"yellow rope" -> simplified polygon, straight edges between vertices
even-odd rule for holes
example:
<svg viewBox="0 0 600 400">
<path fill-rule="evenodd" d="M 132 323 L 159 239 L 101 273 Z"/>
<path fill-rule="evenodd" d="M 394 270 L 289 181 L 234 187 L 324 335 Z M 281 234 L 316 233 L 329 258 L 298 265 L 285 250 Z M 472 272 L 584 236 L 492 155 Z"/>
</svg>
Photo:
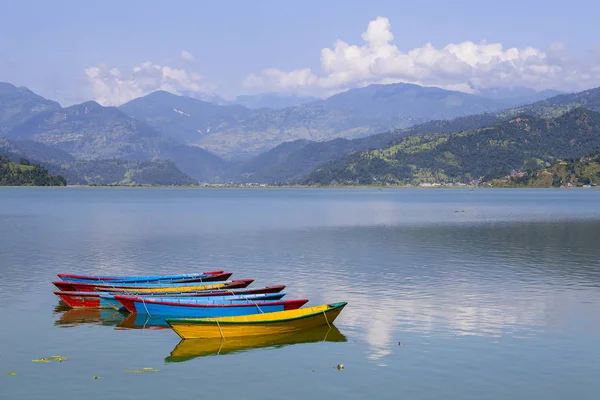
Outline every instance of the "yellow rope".
<svg viewBox="0 0 600 400">
<path fill-rule="evenodd" d="M 145 308 L 146 312 L 150 317 L 151 314 L 149 312 L 145 303 L 145 301 L 143 297 L 141 297 L 141 300 Z"/>
<path fill-rule="evenodd" d="M 220 326 L 219 321 L 216 321 L 218 327 L 221 335 L 222 339 L 225 340 L 225 338 L 222 331 Z"/>
<path fill-rule="evenodd" d="M 330 329 L 331 327 L 331 326 L 328 320 L 327 316 L 325 312 L 325 310 L 321 311 L 323 312 L 323 314 L 325 317 L 327 324 L 329 327 Z"/>
</svg>

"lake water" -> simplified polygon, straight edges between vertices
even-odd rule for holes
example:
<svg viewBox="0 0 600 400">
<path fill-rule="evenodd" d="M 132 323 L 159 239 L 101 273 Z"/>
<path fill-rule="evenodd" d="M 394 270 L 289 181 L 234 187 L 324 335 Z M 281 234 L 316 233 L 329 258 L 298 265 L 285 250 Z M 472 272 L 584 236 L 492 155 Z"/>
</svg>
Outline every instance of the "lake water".
<svg viewBox="0 0 600 400">
<path fill-rule="evenodd" d="M 376 190 L 236 189 L 0 188 L 0 399 L 172 399 L 199 398 L 286 399 L 327 398 L 354 399 L 597 399 L 600 391 L 600 190 L 402 189 Z M 309 298 L 312 305 L 341 301 L 350 302 L 335 323 L 337 330 L 311 332 L 291 344 L 233 350 L 227 346 L 189 345 L 168 329 L 158 329 L 151 322 L 105 311 L 80 312 L 60 310 L 52 283 L 58 272 L 118 274 L 197 272 L 216 268 L 234 271 L 233 278 L 256 278 L 251 287 L 285 283 L 288 299 Z M 54 355 L 69 357 L 63 362 L 35 363 L 31 360 Z M 160 372 L 134 374 L 124 370 L 156 367 Z"/>
</svg>

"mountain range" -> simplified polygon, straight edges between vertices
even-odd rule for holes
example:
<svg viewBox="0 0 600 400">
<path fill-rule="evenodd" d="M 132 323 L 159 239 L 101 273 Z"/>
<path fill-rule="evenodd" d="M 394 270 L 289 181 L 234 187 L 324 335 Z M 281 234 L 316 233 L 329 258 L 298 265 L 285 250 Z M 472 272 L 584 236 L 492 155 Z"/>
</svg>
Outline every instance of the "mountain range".
<svg viewBox="0 0 600 400">
<path fill-rule="evenodd" d="M 138 183 L 125 176 L 147 176 L 139 171 L 152 171 L 163 184 L 171 178 L 179 184 L 189 184 L 194 181 L 223 182 L 289 183 L 300 180 L 316 168 L 349 155 L 386 147 L 391 142 L 410 135 L 441 134 L 480 129 L 522 114 L 543 118 L 556 117 L 579 106 L 600 111 L 600 88 L 573 94 L 563 94 L 527 105 L 520 105 L 524 98 L 551 96 L 554 92 L 536 93 L 521 91 L 470 94 L 408 84 L 372 85 L 338 94 L 322 100 L 294 98 L 270 94 L 261 98 L 275 108 L 250 108 L 239 104 L 222 105 L 160 91 L 131 101 L 119 107 L 104 107 L 92 101 L 65 108 L 26 89 L 0 83 L 0 137 L 0 151 L 26 156 L 42 163 L 52 173 L 62 173 L 70 183 Z M 123 171 L 123 175 L 108 173 L 115 165 Z M 260 104 L 259 97 L 243 100 Z M 284 107 L 287 100 L 302 103 Z M 286 100 L 277 104 L 278 97 Z"/>
<path fill-rule="evenodd" d="M 520 98 L 507 98 L 495 99 L 466 93 L 402 83 L 385 85 L 372 85 L 343 92 L 322 100 L 316 100 L 288 107 L 251 109 L 238 104 L 225 106 L 210 103 L 189 97 L 173 95 L 167 92 L 155 92 L 122 105 L 120 109 L 127 114 L 156 128 L 165 136 L 186 144 L 202 147 L 226 159 L 248 159 L 283 143 L 301 139 L 315 141 L 323 141 L 337 138 L 354 139 L 396 129 L 406 128 L 433 119 L 444 119 L 486 112 L 498 111 L 522 103 Z M 272 94 L 270 103 L 276 103 Z"/>
</svg>

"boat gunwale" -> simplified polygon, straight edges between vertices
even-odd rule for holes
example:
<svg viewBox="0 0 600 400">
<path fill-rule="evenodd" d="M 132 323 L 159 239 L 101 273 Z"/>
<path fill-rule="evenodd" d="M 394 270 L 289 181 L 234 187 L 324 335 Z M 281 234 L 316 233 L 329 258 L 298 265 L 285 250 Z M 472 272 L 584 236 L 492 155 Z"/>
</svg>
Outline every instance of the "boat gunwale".
<svg viewBox="0 0 600 400">
<path fill-rule="evenodd" d="M 218 317 L 196 318 L 165 318 L 165 322 L 173 328 L 171 322 L 180 323 L 184 323 L 204 325 L 220 324 L 221 325 L 255 325 L 277 323 L 299 320 L 316 316 L 323 313 L 329 313 L 335 310 L 340 309 L 346 306 L 349 302 L 339 302 L 335 303 L 330 303 L 326 304 L 330 309 L 314 312 L 296 317 L 272 320 L 252 321 L 222 321 L 218 318 L 230 318 L 228 317 Z M 297 309 L 295 310 L 283 310 L 286 311 L 297 311 L 302 309 Z M 319 307 L 318 305 L 313 307 Z"/>
<path fill-rule="evenodd" d="M 217 281 L 178 282 L 154 284 L 126 285 L 121 285 L 117 283 L 113 284 L 108 283 L 106 284 L 91 282 L 75 282 L 55 281 L 51 282 L 60 289 L 60 285 L 64 286 L 69 285 L 76 287 L 76 286 L 95 289 L 93 291 L 120 291 L 124 292 L 128 290 L 133 291 L 138 290 L 174 288 L 199 287 L 215 285 L 224 285 L 213 289 L 206 289 L 209 290 L 225 290 L 232 285 L 247 284 L 247 286 L 254 282 L 254 279 L 235 279 L 237 280 Z"/>
<path fill-rule="evenodd" d="M 221 295 L 207 296 L 181 296 L 177 295 L 173 296 L 157 296 L 135 295 L 116 295 L 112 294 L 108 295 L 112 298 L 116 298 L 116 296 L 123 298 L 125 297 L 136 298 L 136 300 L 131 299 L 129 300 L 151 304 L 164 304 L 171 303 L 179 305 L 184 304 L 189 304 L 200 303 L 206 300 L 208 305 L 210 301 L 224 301 L 233 302 L 246 300 L 247 301 L 256 303 L 269 302 L 270 305 L 275 301 L 290 301 L 288 300 L 280 300 L 287 295 L 287 292 L 278 292 L 276 293 L 245 294 L 226 296 Z M 161 300 L 160 297 L 163 297 L 170 300 Z M 276 297 L 279 296 L 276 300 L 272 297 Z M 175 298 L 179 301 L 174 301 Z"/>
<path fill-rule="evenodd" d="M 150 279 L 170 279 L 173 277 L 180 277 L 187 278 L 202 275 L 212 276 L 224 274 L 225 270 L 218 270 L 214 271 L 207 271 L 200 273 L 173 274 L 161 275 L 112 275 L 84 275 L 64 273 L 58 273 L 57 276 L 62 279 L 63 277 L 67 278 L 84 280 L 95 281 L 110 281 L 114 280 L 129 281 L 133 281 L 137 279 L 145 280 Z"/>
<path fill-rule="evenodd" d="M 211 303 L 201 304 L 170 302 L 165 302 L 158 300 L 145 300 L 141 299 L 137 296 L 125 295 L 115 295 L 114 298 L 119 301 L 122 299 L 126 301 L 130 301 L 136 303 L 141 303 L 168 306 L 197 307 L 211 308 L 218 307 L 253 307 L 268 306 L 281 305 L 285 306 L 300 303 L 305 304 L 310 300 L 306 299 L 279 300 L 275 301 L 261 300 L 257 301 L 247 300 L 251 303 L 242 303 L 212 304 Z"/>
</svg>

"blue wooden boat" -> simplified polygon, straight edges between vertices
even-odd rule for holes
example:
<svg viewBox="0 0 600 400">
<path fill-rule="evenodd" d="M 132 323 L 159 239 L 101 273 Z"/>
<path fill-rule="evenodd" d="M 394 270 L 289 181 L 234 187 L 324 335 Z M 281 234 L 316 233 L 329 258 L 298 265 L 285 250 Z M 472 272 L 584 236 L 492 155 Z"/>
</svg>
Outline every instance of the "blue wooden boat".
<svg viewBox="0 0 600 400">
<path fill-rule="evenodd" d="M 127 310 L 133 313 L 144 313 L 152 315 L 159 315 L 198 318 L 222 316 L 234 316 L 290 310 L 296 310 L 309 301 L 307 299 L 280 301 L 253 301 L 249 300 L 241 301 L 214 300 L 207 304 L 189 304 L 156 300 L 144 301 L 135 296 L 124 296 L 116 295 L 115 298 L 120 301 Z"/>
<path fill-rule="evenodd" d="M 285 296 L 287 292 L 279 292 L 281 293 L 267 294 L 237 295 L 229 296 L 226 297 L 222 296 L 189 297 L 173 296 L 133 296 L 141 301 L 148 302 L 154 301 L 161 302 L 167 302 L 181 304 L 199 304 L 208 303 L 215 301 L 223 302 L 223 304 L 227 304 L 233 301 L 246 301 L 279 300 Z"/>
<path fill-rule="evenodd" d="M 137 296 L 133 296 L 143 302 L 157 301 L 181 304 L 217 304 L 215 303 L 229 304 L 233 302 L 258 301 L 270 301 L 279 300 L 285 296 L 287 292 L 282 292 L 278 293 L 241 295 L 223 296 Z M 125 309 L 124 305 L 112 294 L 106 293 L 100 296 L 102 303 L 117 310 L 121 310 Z"/>
<path fill-rule="evenodd" d="M 114 309 L 117 310 L 121 311 L 126 310 L 124 306 L 116 299 L 115 298 L 113 294 L 107 293 L 102 293 L 100 296 L 103 303 L 101 304 L 105 304 Z"/>
<path fill-rule="evenodd" d="M 194 274 L 157 275 L 139 276 L 113 275 L 92 275 L 92 276 L 68 274 L 57 274 L 62 281 L 69 282 L 78 282 L 119 284 L 140 283 L 165 283 L 176 282 L 205 281 L 214 281 L 227 280 L 233 273 L 220 271 L 212 271 Z"/>
</svg>

